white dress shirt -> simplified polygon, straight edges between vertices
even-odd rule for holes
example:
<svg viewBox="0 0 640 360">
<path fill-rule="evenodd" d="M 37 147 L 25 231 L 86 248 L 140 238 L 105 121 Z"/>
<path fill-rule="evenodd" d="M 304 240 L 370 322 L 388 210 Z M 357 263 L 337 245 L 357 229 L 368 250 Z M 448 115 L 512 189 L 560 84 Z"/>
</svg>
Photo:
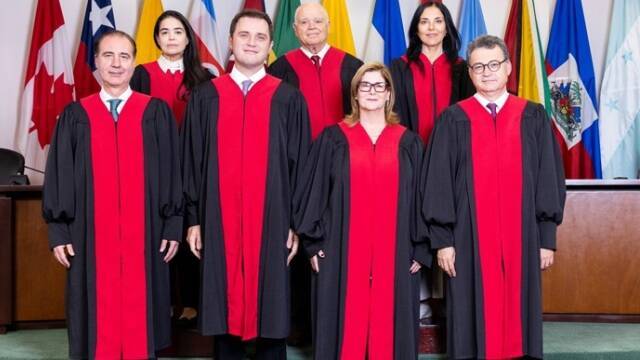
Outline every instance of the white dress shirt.
<svg viewBox="0 0 640 360">
<path fill-rule="evenodd" d="M 503 94 L 494 101 L 490 101 L 478 93 L 474 94 L 475 99 L 479 102 L 488 113 L 491 114 L 491 110 L 487 107 L 488 104 L 493 102 L 497 105 L 496 112 L 496 114 L 500 112 L 507 100 L 509 96 L 509 94 L 506 90 Z"/>
<path fill-rule="evenodd" d="M 169 70 L 172 74 L 178 71 L 183 72 L 184 72 L 184 66 L 182 57 L 180 60 L 172 61 L 162 55 L 157 60 L 158 64 L 163 72 L 167 73 Z"/>
<path fill-rule="evenodd" d="M 248 80 L 253 81 L 249 87 L 249 92 L 253 86 L 259 81 L 266 76 L 266 72 L 265 67 L 261 66 L 259 71 L 249 77 L 241 72 L 234 66 L 230 74 L 232 79 L 239 87 L 242 91 L 242 82 Z"/>
<path fill-rule="evenodd" d="M 110 103 L 107 101 L 113 99 L 119 99 L 123 101 L 118 105 L 117 110 L 118 114 L 120 114 L 124 106 L 129 98 L 132 94 L 132 91 L 130 87 L 127 87 L 127 90 L 118 97 L 113 96 L 108 93 L 102 88 L 99 94 L 100 98 L 107 109 L 110 113 Z"/>
<path fill-rule="evenodd" d="M 316 54 L 314 54 L 310 51 L 304 47 L 300 48 L 305 55 L 306 55 L 310 60 L 313 55 L 318 55 L 320 59 L 320 64 L 321 66 L 324 57 L 330 48 L 330 46 L 329 45 L 325 43 L 324 47 Z"/>
</svg>

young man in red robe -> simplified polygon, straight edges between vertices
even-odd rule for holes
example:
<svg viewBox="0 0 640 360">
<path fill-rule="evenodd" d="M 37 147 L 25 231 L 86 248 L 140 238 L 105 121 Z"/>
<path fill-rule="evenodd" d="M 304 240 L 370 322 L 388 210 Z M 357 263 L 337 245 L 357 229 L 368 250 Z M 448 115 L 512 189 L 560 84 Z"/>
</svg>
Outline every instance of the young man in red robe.
<svg viewBox="0 0 640 360">
<path fill-rule="evenodd" d="M 102 90 L 67 106 L 59 118 L 48 157 L 43 194 L 43 213 L 49 228 L 49 243 L 57 260 L 68 269 L 67 296 L 67 318 L 70 358 L 154 358 L 156 351 L 170 344 L 169 262 L 176 253 L 182 230 L 182 190 L 180 172 L 178 134 L 171 110 L 165 102 L 131 90 L 129 84 L 134 69 L 136 49 L 134 40 L 126 33 L 114 31 L 104 34 L 97 42 L 95 48 L 95 63 L 102 81 Z"/>
<path fill-rule="evenodd" d="M 183 131 L 183 164 L 188 230 L 187 239 L 194 254 L 202 260 L 202 288 L 199 328 L 204 335 L 214 335 L 214 353 L 216 359 L 244 359 L 245 341 L 256 340 L 258 359 L 286 359 L 285 339 L 289 332 L 289 262 L 297 252 L 298 240 L 292 229 L 292 196 L 298 181 L 300 168 L 305 162 L 311 139 L 306 103 L 298 90 L 265 72 L 264 65 L 272 44 L 272 22 L 266 14 L 253 10 L 244 10 L 231 21 L 229 44 L 235 57 L 235 65 L 230 73 L 199 86 L 192 93 L 188 103 Z"/>
<path fill-rule="evenodd" d="M 527 357 L 542 358 L 542 326 L 541 271 L 552 265 L 556 246 L 556 228 L 562 221 L 565 196 L 565 186 L 561 156 L 552 131 L 552 126 L 543 107 L 507 93 L 506 86 L 511 67 L 506 46 L 502 40 L 493 36 L 481 36 L 468 47 L 469 74 L 477 91 L 475 95 L 446 109 L 436 123 L 425 159 L 422 184 L 424 195 L 422 212 L 427 221 L 432 250 L 437 251 L 438 264 L 448 276 L 446 285 L 448 350 L 450 358 L 485 358 L 498 359 Z"/>
</svg>

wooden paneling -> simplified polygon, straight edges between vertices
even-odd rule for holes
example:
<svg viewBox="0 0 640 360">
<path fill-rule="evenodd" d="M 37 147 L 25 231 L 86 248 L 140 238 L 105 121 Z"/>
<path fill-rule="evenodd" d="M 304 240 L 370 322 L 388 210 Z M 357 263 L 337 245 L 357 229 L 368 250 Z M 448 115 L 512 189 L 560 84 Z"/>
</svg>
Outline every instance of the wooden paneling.
<svg viewBox="0 0 640 360">
<path fill-rule="evenodd" d="M 564 221 L 558 230 L 558 240 L 554 266 L 543 274 L 544 312 L 550 313 L 613 314 L 640 314 L 640 191 L 580 190 L 568 192 Z"/>
<path fill-rule="evenodd" d="M 57 320 L 65 318 L 64 305 L 64 298 L 66 279 L 66 270 L 54 258 L 48 247 L 47 227 L 42 217 L 41 200 L 37 198 L 17 198 L 14 205 L 15 213 L 15 294 L 14 321 L 32 321 Z"/>
<path fill-rule="evenodd" d="M 11 260 L 12 252 L 12 201 L 10 198 L 0 195 L 0 333 L 4 333 L 6 325 L 11 324 L 12 320 L 12 303 L 13 299 L 11 295 L 13 286 L 12 273 L 12 264 Z"/>
</svg>

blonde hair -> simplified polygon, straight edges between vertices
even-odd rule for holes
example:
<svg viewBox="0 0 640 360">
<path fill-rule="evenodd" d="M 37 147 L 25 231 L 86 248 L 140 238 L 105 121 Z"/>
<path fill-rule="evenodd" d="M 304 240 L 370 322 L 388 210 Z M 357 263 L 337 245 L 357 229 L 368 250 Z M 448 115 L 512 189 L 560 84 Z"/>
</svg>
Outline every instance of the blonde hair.
<svg viewBox="0 0 640 360">
<path fill-rule="evenodd" d="M 360 67 L 354 76 L 351 82 L 351 89 L 350 93 L 351 97 L 351 104 L 352 112 L 345 117 L 345 122 L 351 125 L 357 123 L 360 119 L 360 110 L 357 98 L 360 83 L 365 74 L 369 72 L 380 72 L 387 85 L 388 90 L 390 94 L 389 100 L 385 104 L 385 120 L 387 124 L 395 124 L 399 123 L 399 119 L 396 113 L 393 112 L 394 101 L 395 97 L 395 92 L 391 75 L 385 65 L 379 62 L 369 62 Z"/>
</svg>

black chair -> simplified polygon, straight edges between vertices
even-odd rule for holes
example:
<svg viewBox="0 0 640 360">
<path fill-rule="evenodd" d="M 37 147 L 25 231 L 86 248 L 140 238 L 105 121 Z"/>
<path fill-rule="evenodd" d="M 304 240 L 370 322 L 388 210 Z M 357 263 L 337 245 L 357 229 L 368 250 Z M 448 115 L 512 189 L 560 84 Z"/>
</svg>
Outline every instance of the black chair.
<svg viewBox="0 0 640 360">
<path fill-rule="evenodd" d="M 15 151 L 7 149 L 0 149 L 0 185 L 25 185 L 29 183 L 27 178 L 24 174 L 25 160 L 23 155 Z"/>
</svg>

